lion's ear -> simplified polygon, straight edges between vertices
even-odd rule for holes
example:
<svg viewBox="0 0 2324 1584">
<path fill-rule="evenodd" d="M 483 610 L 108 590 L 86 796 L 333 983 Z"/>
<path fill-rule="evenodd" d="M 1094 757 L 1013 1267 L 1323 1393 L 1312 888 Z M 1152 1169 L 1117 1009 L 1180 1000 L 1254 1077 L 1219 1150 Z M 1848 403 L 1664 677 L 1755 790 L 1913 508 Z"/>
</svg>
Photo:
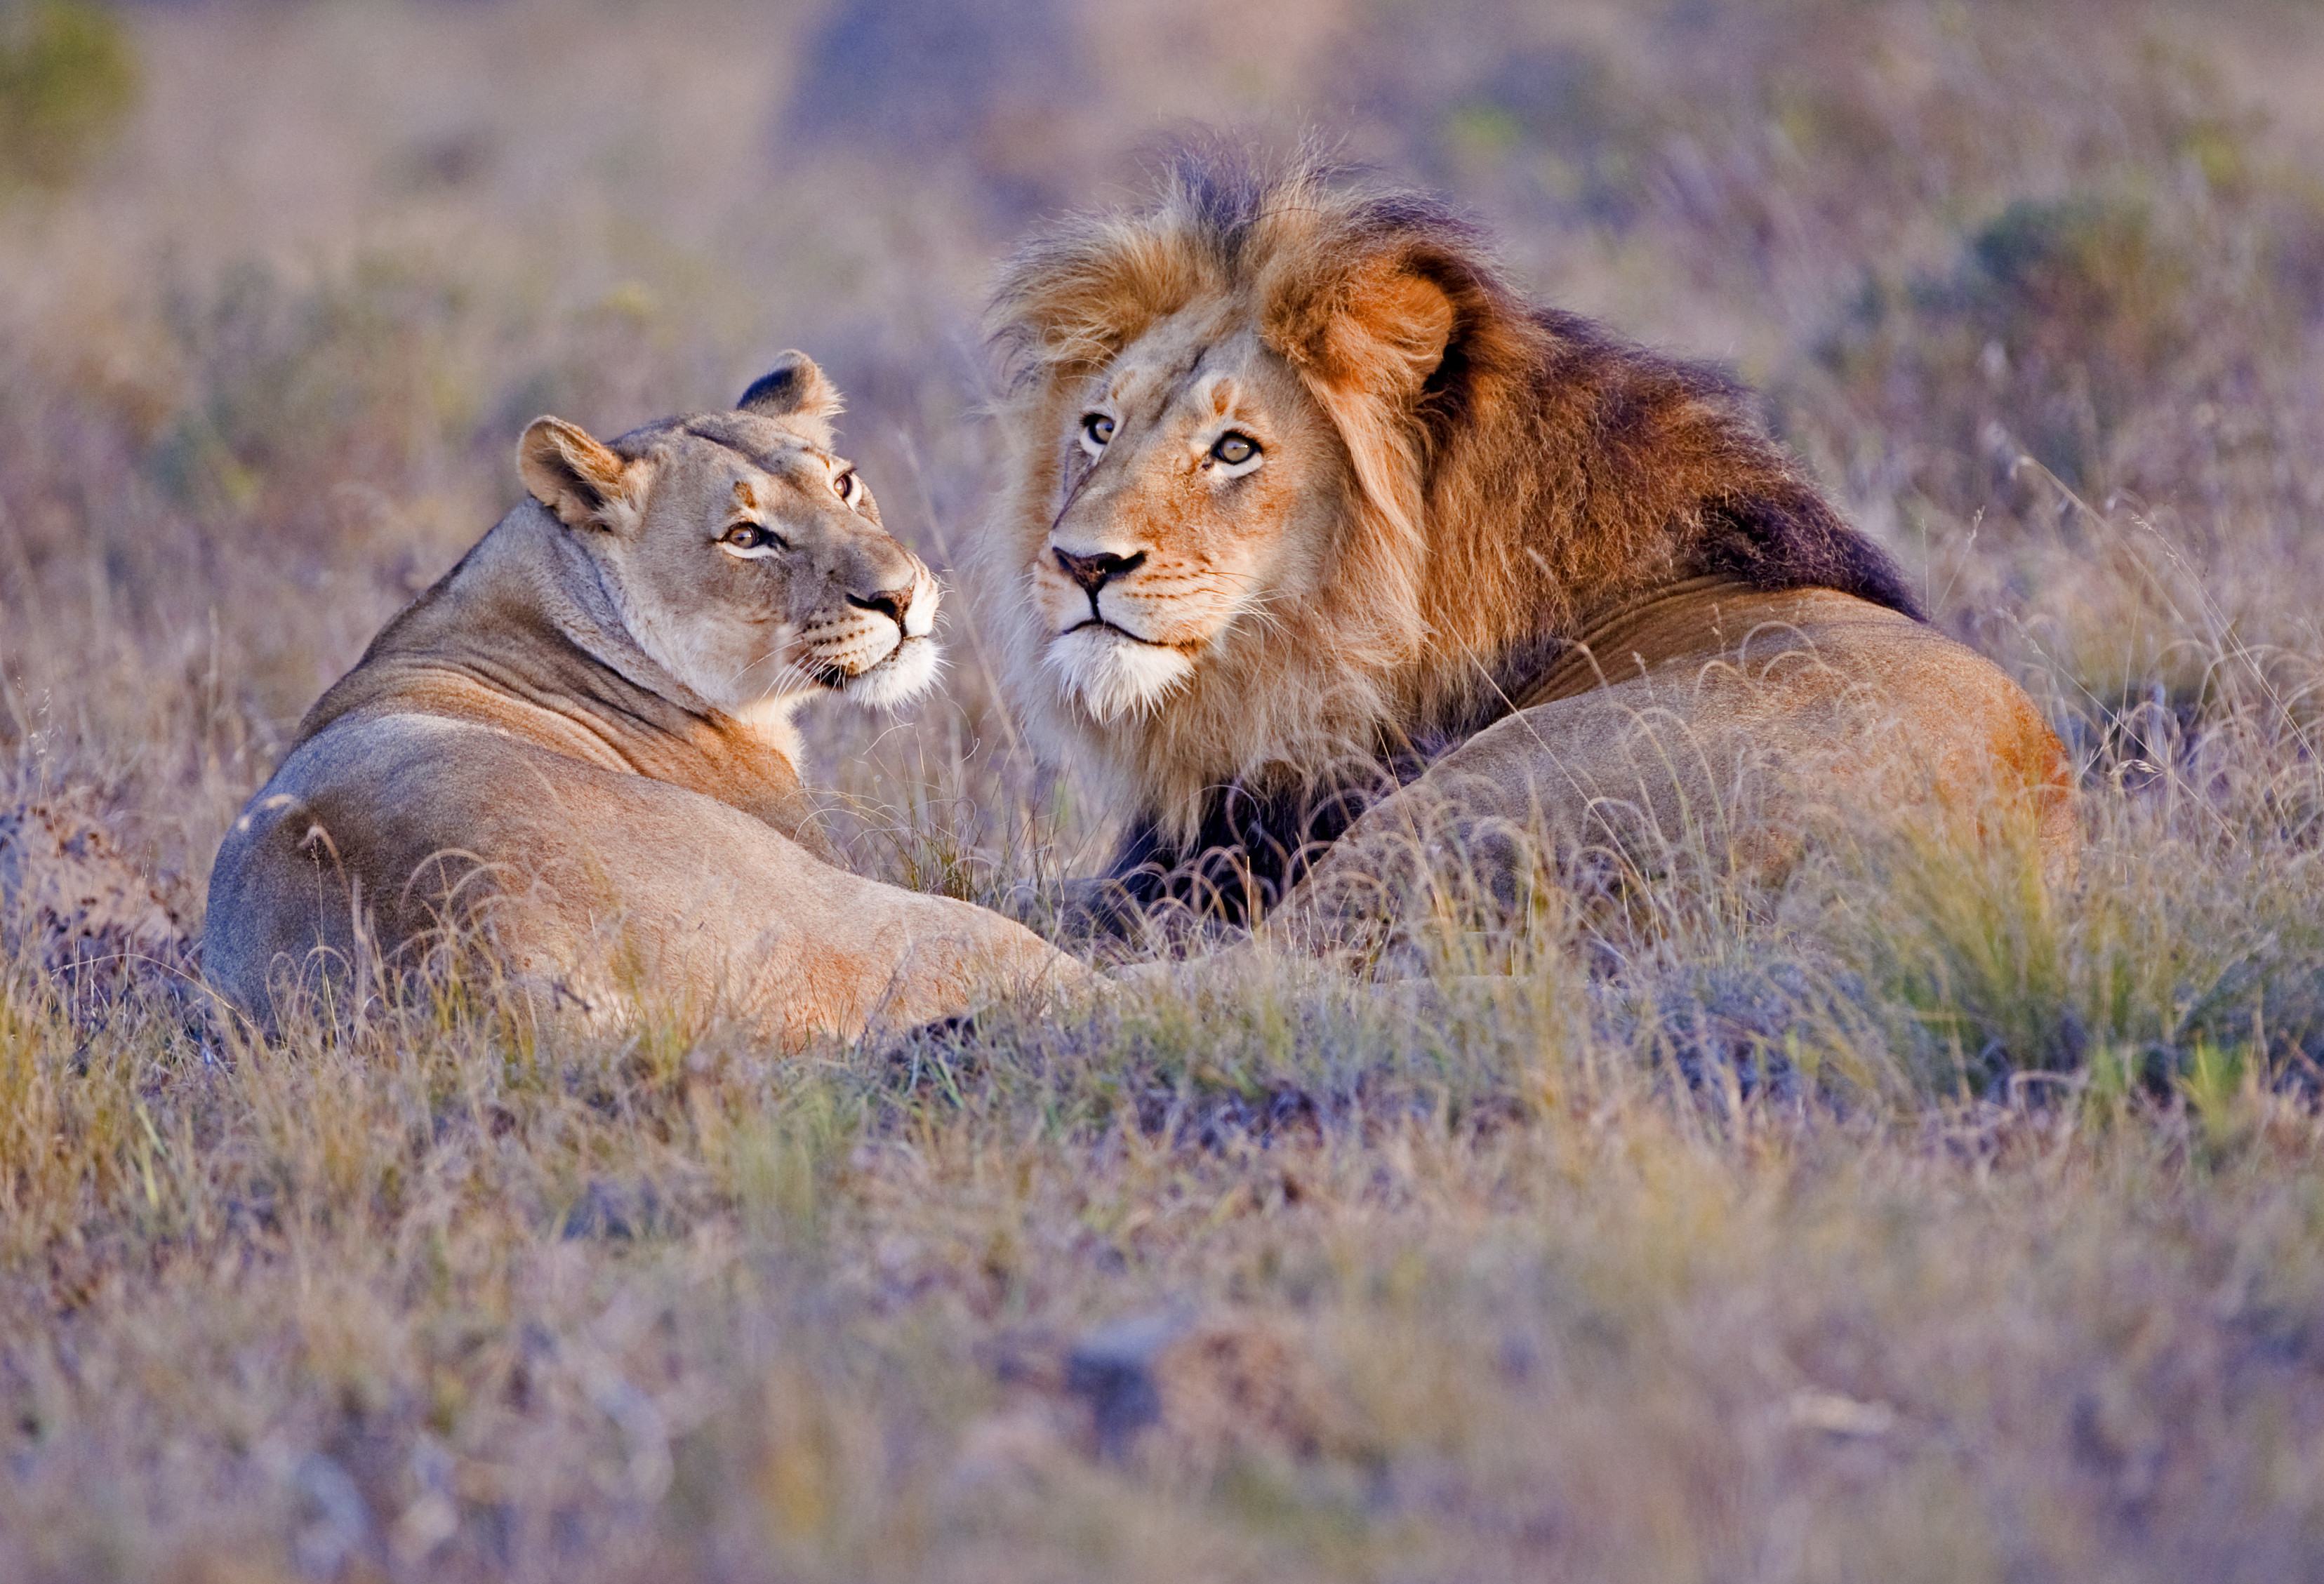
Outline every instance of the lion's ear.
<svg viewBox="0 0 2324 1584">
<path fill-rule="evenodd" d="M 770 370 L 749 386 L 736 404 L 738 410 L 785 421 L 815 434 L 818 443 L 828 447 L 831 432 L 830 421 L 843 410 L 844 399 L 816 364 L 806 353 L 792 350 L 783 353 Z"/>
<path fill-rule="evenodd" d="M 628 464 L 578 426 L 558 418 L 543 416 L 529 425 L 519 444 L 518 457 L 521 474 L 530 493 L 569 528 L 613 528 L 632 502 Z"/>
<path fill-rule="evenodd" d="M 1401 405 L 1415 401 L 1443 362 L 1455 327 L 1455 305 L 1445 289 L 1400 258 L 1369 262 L 1328 281 L 1303 281 L 1279 293 L 1268 308 L 1268 337 L 1294 364 L 1325 384 L 1342 390 L 1364 390 Z"/>
</svg>

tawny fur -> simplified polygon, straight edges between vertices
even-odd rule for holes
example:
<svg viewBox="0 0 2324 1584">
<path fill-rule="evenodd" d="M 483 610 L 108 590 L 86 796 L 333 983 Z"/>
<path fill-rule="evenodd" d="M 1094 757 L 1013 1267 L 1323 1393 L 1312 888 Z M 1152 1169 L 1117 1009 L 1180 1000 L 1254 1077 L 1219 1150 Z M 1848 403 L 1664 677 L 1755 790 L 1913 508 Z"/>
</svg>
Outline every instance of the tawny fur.
<svg viewBox="0 0 2324 1584">
<path fill-rule="evenodd" d="M 1265 172 L 1229 156 L 1181 158 L 1144 207 L 1067 219 L 1028 243 L 1004 273 L 992 319 L 1009 373 L 999 418 L 1011 454 L 1008 483 L 971 563 L 1000 622 L 1010 694 L 1049 756 L 1105 778 L 1150 847 L 1185 856 L 1220 835 L 1222 787 L 1265 800 L 1311 795 L 1351 765 L 1380 765 L 1459 741 L 1508 713 L 1539 673 L 1603 619 L 1653 591 L 1711 574 L 1763 591 L 1820 586 L 1918 619 L 1915 603 L 1889 558 L 1847 526 L 1751 413 L 1746 394 L 1721 374 L 1627 344 L 1587 320 L 1525 301 L 1472 228 L 1430 198 L 1354 182 L 1310 160 Z M 1190 670 L 1144 708 L 1101 722 L 1044 675 L 1043 544 L 1088 480 L 1062 440 L 1124 363 L 1167 344 L 1180 366 L 1202 367 L 1203 349 L 1254 333 L 1273 363 L 1295 373 L 1306 422 L 1334 460 L 1307 492 L 1312 552 L 1333 571 L 1293 612 L 1260 595 L 1204 643 Z M 1138 542 L 1168 557 L 1170 528 L 1148 521 Z"/>
<path fill-rule="evenodd" d="M 828 447 L 835 401 L 809 360 L 793 354 L 733 411 L 667 420 L 604 445 L 562 420 L 543 419 L 528 429 L 519 460 L 532 498 L 511 511 L 453 570 L 392 622 L 309 713 L 283 763 L 227 834 L 213 870 L 202 957 L 212 985 L 263 1018 L 323 985 L 350 989 L 350 966 L 374 956 L 397 972 L 423 963 L 449 944 L 480 947 L 546 1008 L 575 1008 L 600 1024 L 652 1011 L 739 1014 L 785 1045 L 961 1013 L 996 993 L 1078 980 L 1085 972 L 1019 926 L 971 905 L 874 883 L 830 862 L 792 758 L 789 709 L 819 692 L 885 703 L 917 692 L 932 674 L 935 586 L 923 565 L 882 529 L 870 495 Z"/>
</svg>

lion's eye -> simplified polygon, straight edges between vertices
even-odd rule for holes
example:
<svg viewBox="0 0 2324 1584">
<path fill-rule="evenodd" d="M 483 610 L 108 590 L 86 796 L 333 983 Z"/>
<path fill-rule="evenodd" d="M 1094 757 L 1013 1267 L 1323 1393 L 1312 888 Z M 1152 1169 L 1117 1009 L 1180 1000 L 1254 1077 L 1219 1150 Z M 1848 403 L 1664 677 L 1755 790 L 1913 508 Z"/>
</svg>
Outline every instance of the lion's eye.
<svg viewBox="0 0 2324 1584">
<path fill-rule="evenodd" d="M 860 480 L 855 471 L 852 467 L 836 476 L 833 482 L 833 488 L 844 503 L 853 505 L 861 489 Z"/>
<path fill-rule="evenodd" d="M 1093 450 L 1102 448 L 1110 443 L 1115 432 L 1116 421 L 1111 416 L 1100 412 L 1093 412 L 1084 417 L 1082 428 L 1085 441 Z"/>
<path fill-rule="evenodd" d="M 1256 441 L 1247 435 L 1233 430 L 1219 437 L 1211 449 L 1211 455 L 1219 462 L 1230 466 L 1240 465 L 1259 456 L 1260 448 Z"/>
<path fill-rule="evenodd" d="M 733 523 L 720 539 L 723 545 L 739 550 L 752 550 L 779 545 L 782 542 L 761 524 L 750 521 Z"/>
</svg>

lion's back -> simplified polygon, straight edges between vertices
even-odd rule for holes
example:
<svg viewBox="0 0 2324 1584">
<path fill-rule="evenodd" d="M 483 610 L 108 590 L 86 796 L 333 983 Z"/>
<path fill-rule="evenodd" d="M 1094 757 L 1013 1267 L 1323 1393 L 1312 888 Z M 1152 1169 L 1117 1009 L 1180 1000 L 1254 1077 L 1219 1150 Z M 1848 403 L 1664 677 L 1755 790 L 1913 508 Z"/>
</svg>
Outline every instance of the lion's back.
<svg viewBox="0 0 2324 1584">
<path fill-rule="evenodd" d="M 1407 907 L 1415 888 L 1444 881 L 1504 894 L 1540 861 L 1588 855 L 1654 875 L 1704 866 L 1775 878 L 1819 837 L 1845 833 L 1858 845 L 1919 833 L 1969 845 L 2026 843 L 2049 875 L 2070 872 L 2079 844 L 2067 754 L 2031 697 L 1997 666 L 1932 628 L 1895 612 L 1830 590 L 1755 591 L 1729 583 L 1683 591 L 1639 612 L 1558 664 L 1510 713 L 1452 749 L 1418 781 L 1364 814 L 1294 893 L 1282 928 L 1333 939 Z"/>
<path fill-rule="evenodd" d="M 1501 798 L 1536 792 L 1546 772 L 1566 789 L 1566 806 L 1615 811 L 1658 841 L 1695 838 L 1708 825 L 1791 852 L 1809 826 L 1838 821 L 1877 828 L 1933 819 L 1960 833 L 1986 839 L 2006 831 L 2032 835 L 2052 868 L 2070 867 L 2077 839 L 2067 753 L 2032 698 L 1994 662 L 1921 621 L 1830 588 L 1760 591 L 1709 579 L 1621 621 L 1523 701 L 1527 706 L 1471 741 L 1443 768 L 1498 783 Z"/>
</svg>

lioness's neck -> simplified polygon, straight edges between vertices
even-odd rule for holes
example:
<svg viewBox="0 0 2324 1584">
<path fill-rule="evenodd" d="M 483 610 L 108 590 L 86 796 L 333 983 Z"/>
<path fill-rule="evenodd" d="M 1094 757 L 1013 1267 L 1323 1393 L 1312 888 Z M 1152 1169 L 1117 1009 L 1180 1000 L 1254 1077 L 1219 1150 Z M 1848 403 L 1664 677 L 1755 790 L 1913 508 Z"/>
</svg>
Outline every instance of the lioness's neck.
<svg viewBox="0 0 2324 1584">
<path fill-rule="evenodd" d="M 355 714 L 424 714 L 473 721 L 586 763 L 669 782 L 735 806 L 798 839 L 812 839 L 813 813 L 796 769 L 796 737 L 721 713 L 663 669 L 629 636 L 594 556 L 538 507 L 529 503 L 510 513 L 452 569 L 381 631 L 355 668 L 327 691 L 300 725 L 300 742 Z"/>
</svg>

